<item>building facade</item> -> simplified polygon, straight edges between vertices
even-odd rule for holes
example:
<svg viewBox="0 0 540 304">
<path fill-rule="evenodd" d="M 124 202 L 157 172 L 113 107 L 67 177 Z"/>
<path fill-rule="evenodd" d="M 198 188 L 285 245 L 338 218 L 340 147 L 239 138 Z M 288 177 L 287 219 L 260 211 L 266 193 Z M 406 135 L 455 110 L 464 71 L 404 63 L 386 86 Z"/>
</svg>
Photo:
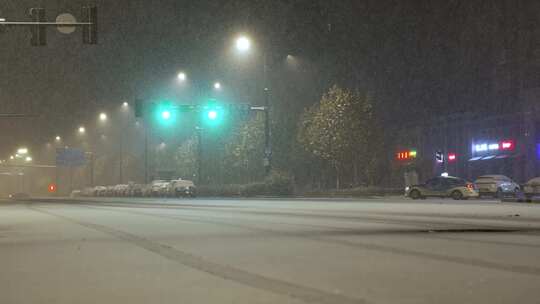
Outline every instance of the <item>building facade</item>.
<svg viewBox="0 0 540 304">
<path fill-rule="evenodd" d="M 451 175 L 473 180 L 482 175 L 489 174 L 500 174 L 508 176 L 521 183 L 525 182 L 531 178 L 540 176 L 540 109 L 533 109 L 526 112 L 485 117 L 470 115 L 456 115 L 444 117 L 428 123 L 403 128 L 398 137 L 399 143 L 396 148 L 395 161 L 404 172 L 417 172 L 421 180 L 446 172 Z"/>
</svg>

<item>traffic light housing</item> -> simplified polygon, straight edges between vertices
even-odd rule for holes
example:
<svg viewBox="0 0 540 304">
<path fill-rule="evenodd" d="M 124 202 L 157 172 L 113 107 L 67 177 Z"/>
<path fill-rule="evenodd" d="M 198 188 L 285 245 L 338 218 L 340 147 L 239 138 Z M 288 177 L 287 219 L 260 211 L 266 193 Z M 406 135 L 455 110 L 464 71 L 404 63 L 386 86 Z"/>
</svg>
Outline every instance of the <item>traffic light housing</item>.
<svg viewBox="0 0 540 304">
<path fill-rule="evenodd" d="M 223 106 L 215 103 L 210 103 L 200 108 L 201 119 L 204 124 L 208 126 L 217 126 L 222 124 L 226 115 L 226 111 Z"/>
<path fill-rule="evenodd" d="M 82 6 L 82 22 L 91 24 L 86 24 L 82 26 L 82 36 L 83 44 L 97 44 L 97 28 L 98 24 L 97 15 L 97 6 Z"/>
<path fill-rule="evenodd" d="M 156 120 L 160 125 L 165 126 L 169 126 L 175 123 L 177 118 L 177 116 L 178 108 L 174 106 L 171 102 L 167 101 L 162 101 L 155 105 L 154 110 L 154 116 Z"/>
<path fill-rule="evenodd" d="M 32 46 L 46 46 L 47 42 L 46 31 L 46 25 L 35 24 L 30 26 L 30 31 L 31 39 L 30 41 Z M 45 8 L 32 8 L 28 11 L 33 23 L 34 22 L 38 23 L 42 22 L 46 22 Z"/>
</svg>

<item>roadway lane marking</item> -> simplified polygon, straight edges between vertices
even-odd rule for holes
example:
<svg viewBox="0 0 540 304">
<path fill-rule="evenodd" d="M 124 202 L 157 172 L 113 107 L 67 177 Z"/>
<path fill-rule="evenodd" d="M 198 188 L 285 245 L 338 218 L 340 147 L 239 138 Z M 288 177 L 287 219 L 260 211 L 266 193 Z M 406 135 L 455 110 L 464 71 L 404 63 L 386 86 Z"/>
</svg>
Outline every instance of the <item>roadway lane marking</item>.
<svg viewBox="0 0 540 304">
<path fill-rule="evenodd" d="M 202 257 L 197 256 L 177 249 L 168 245 L 158 243 L 142 237 L 106 226 L 79 220 L 27 205 L 29 209 L 61 219 L 111 236 L 139 247 L 159 255 L 167 259 L 208 274 L 255 288 L 280 295 L 284 295 L 301 300 L 307 303 L 311 303 L 332 304 L 336 303 L 345 304 L 361 304 L 368 303 L 365 299 L 352 298 L 335 293 L 328 292 L 275 279 L 252 273 L 230 266 L 220 264 L 206 260 Z"/>
</svg>

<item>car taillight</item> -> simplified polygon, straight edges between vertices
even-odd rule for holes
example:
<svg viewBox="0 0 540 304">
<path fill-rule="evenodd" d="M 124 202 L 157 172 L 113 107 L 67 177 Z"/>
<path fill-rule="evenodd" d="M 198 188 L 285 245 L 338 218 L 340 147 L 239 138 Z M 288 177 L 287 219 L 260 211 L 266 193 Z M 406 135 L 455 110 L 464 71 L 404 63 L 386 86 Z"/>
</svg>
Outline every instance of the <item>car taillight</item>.
<svg viewBox="0 0 540 304">
<path fill-rule="evenodd" d="M 466 186 L 468 189 L 473 190 L 474 190 L 474 184 L 470 183 L 469 182 Z"/>
</svg>

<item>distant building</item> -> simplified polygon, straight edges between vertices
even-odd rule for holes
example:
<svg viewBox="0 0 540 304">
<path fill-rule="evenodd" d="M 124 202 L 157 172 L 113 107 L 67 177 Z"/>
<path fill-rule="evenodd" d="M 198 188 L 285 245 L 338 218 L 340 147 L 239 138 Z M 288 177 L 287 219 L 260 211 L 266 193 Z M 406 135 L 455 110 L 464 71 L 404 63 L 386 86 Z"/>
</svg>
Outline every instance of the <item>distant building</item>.
<svg viewBox="0 0 540 304">
<path fill-rule="evenodd" d="M 398 144 L 396 148 L 395 163 L 405 171 L 415 171 L 419 173 L 421 181 L 444 172 L 472 180 L 481 175 L 488 174 L 502 174 L 513 178 L 519 182 L 524 182 L 533 177 L 540 176 L 540 107 L 526 112 L 486 117 L 476 116 L 468 114 L 448 116 L 429 123 L 413 125 L 403 128 L 398 135 Z M 406 151 L 414 151 L 414 156 L 402 157 Z M 438 154 L 442 154 L 442 158 L 437 160 Z"/>
<path fill-rule="evenodd" d="M 421 180 L 443 172 L 473 180 L 482 174 L 503 174 L 513 178 L 519 182 L 524 182 L 533 177 L 540 176 L 540 26 L 537 13 L 540 5 L 536 4 L 529 10 L 523 9 L 513 1 L 500 2 L 505 8 L 498 17 L 498 33 L 491 42 L 495 50 L 496 61 L 492 66 L 492 74 L 485 84 L 487 89 L 485 97 L 493 101 L 483 104 L 482 114 L 461 114 L 438 117 L 428 122 L 415 122 L 401 128 L 396 135 L 395 163 L 400 172 L 417 171 Z M 437 151 L 444 156 L 443 162 L 437 161 Z M 404 153 L 408 151 L 415 151 L 414 156 Z"/>
</svg>

